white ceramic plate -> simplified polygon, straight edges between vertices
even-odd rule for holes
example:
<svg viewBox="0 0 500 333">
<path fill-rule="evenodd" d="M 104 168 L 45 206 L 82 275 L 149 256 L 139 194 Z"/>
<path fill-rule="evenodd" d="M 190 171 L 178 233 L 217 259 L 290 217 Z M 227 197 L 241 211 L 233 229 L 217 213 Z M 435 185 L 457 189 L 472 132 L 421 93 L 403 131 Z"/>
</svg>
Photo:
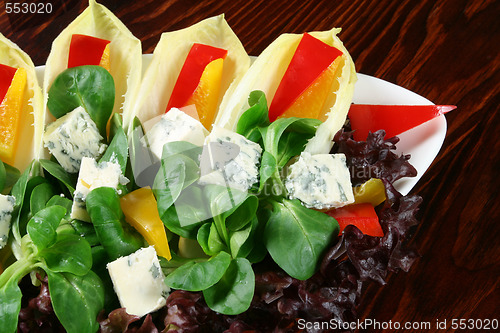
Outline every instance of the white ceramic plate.
<svg viewBox="0 0 500 333">
<path fill-rule="evenodd" d="M 408 194 L 429 167 L 437 155 L 443 143 L 446 133 L 447 127 L 446 118 L 442 115 L 399 135 L 400 141 L 397 145 L 396 153 L 401 154 L 411 154 L 410 162 L 416 169 L 418 173 L 416 177 L 402 179 L 395 183 L 396 188 L 404 195 Z M 353 103 L 363 104 L 402 105 L 428 105 L 433 103 L 425 98 L 413 92 L 401 87 L 383 80 L 362 74 L 358 74 L 358 81 L 356 84 Z"/>
<path fill-rule="evenodd" d="M 396 188 L 404 195 L 408 194 L 429 167 L 441 148 L 446 134 L 447 126 L 446 120 L 444 116 L 440 116 L 436 118 L 399 135 L 400 141 L 397 145 L 396 153 L 401 154 L 411 154 L 410 163 L 416 168 L 418 173 L 416 177 L 402 179 L 395 183 Z M 363 104 L 410 105 L 428 105 L 433 103 L 425 98 L 417 94 L 399 86 L 377 78 L 362 74 L 358 74 L 358 81 L 356 84 L 353 103 Z M 151 61 L 152 56 L 150 53 L 143 56 L 143 73 Z M 39 82 L 43 82 L 43 76 L 44 66 L 37 66 L 36 71 Z"/>
</svg>

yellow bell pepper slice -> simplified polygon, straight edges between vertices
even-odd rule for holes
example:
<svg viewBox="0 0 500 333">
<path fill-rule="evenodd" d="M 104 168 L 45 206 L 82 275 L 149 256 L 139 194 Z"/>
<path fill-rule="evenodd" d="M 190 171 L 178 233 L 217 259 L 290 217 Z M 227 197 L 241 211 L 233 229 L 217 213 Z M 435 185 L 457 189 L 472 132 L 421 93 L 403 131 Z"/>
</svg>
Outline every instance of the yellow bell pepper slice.
<svg viewBox="0 0 500 333">
<path fill-rule="evenodd" d="M 110 72 L 110 48 L 109 44 L 107 44 L 103 52 L 99 65 L 100 66 L 104 68 Z"/>
<path fill-rule="evenodd" d="M 209 130 L 211 129 L 213 120 L 215 116 L 218 102 L 223 70 L 223 58 L 219 58 L 209 63 L 205 68 L 200 79 L 200 81 L 192 96 L 188 100 L 187 105 L 195 104 L 199 118 L 199 119 L 205 128 Z"/>
<path fill-rule="evenodd" d="M 328 98 L 332 91 L 339 88 L 332 88 L 334 84 L 338 86 L 338 77 L 340 77 L 343 63 L 342 64 L 343 59 L 339 57 L 326 69 L 311 84 L 303 93 L 301 93 L 292 105 L 281 114 L 278 118 L 284 118 L 297 117 L 318 119 L 322 121 L 326 120 L 327 113 L 322 112 L 325 108 L 324 106 Z"/>
<path fill-rule="evenodd" d="M 372 178 L 367 181 L 361 185 L 353 188 L 354 196 L 355 200 L 354 204 L 363 203 L 370 203 L 374 206 L 377 206 L 386 200 L 385 187 L 383 183 L 380 179 Z"/>
<path fill-rule="evenodd" d="M 148 244 L 154 246 L 157 253 L 168 260 L 172 259 L 164 226 L 159 216 L 156 200 L 151 189 L 149 188 L 140 188 L 123 196 L 120 200 L 121 207 L 125 216 L 125 220 L 131 225 L 144 237 Z"/>
<path fill-rule="evenodd" d="M 20 138 L 19 135 L 19 127 L 27 78 L 27 74 L 25 68 L 18 68 L 15 73 L 10 86 L 3 100 L 0 105 L 0 156 L 3 162 L 13 165 L 17 144 Z"/>
</svg>

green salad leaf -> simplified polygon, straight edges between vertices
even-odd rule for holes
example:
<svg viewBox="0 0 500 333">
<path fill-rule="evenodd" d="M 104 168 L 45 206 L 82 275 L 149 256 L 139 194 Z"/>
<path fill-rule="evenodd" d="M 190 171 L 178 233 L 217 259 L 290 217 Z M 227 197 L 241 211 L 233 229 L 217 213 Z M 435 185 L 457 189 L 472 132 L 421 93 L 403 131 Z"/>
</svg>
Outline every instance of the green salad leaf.
<svg viewBox="0 0 500 333">
<path fill-rule="evenodd" d="M 73 202 L 71 200 L 60 195 L 55 195 L 49 199 L 46 204 L 46 207 L 54 206 L 56 205 L 64 207 L 66 210 L 66 214 L 65 218 L 68 218 L 70 214 Z"/>
<path fill-rule="evenodd" d="M 82 106 L 90 116 L 97 126 L 102 136 L 107 138 L 106 131 L 107 123 L 112 113 L 115 99 L 115 84 L 112 76 L 107 70 L 100 66 L 86 65 L 66 69 L 56 77 L 48 92 L 48 99 L 47 106 L 54 117 L 59 118 L 78 107 Z"/>
<path fill-rule="evenodd" d="M 60 223 L 62 218 L 66 215 L 66 210 L 60 206 L 51 206 L 40 211 L 28 222 L 27 227 L 28 234 L 29 234 L 34 245 L 40 250 L 42 250 L 52 245 L 56 241 L 57 235 L 56 230 Z"/>
<path fill-rule="evenodd" d="M 298 155 L 303 151 L 308 140 L 314 136 L 317 127 L 322 122 L 316 119 L 300 118 L 293 117 L 291 118 L 282 118 L 278 119 L 269 125 L 268 127 L 261 130 L 263 141 L 264 149 L 276 158 L 278 167 L 282 167 L 287 164 L 291 157 Z"/>
<path fill-rule="evenodd" d="M 231 261 L 231 263 L 220 280 L 210 288 L 203 290 L 204 299 L 209 307 L 213 310 L 220 313 L 228 315 L 235 315 L 246 311 L 250 305 L 254 294 L 255 284 L 255 275 L 249 261 L 244 258 L 236 258 Z"/>
<path fill-rule="evenodd" d="M 250 108 L 246 112 L 242 114 L 237 124 L 236 132 L 244 136 L 248 139 L 255 142 L 259 142 L 261 138 L 260 128 L 267 127 L 270 123 L 268 115 L 268 108 L 265 94 L 261 91 L 252 91 L 249 96 L 248 101 Z"/>
<path fill-rule="evenodd" d="M 62 166 L 57 163 L 50 160 L 42 159 L 39 162 L 43 169 L 46 171 L 64 185 L 72 196 L 74 192 L 76 185 L 76 179 L 73 179 L 70 174 L 65 171 Z"/>
<path fill-rule="evenodd" d="M 280 202 L 272 201 L 272 205 L 273 213 L 267 222 L 264 233 L 264 242 L 270 254 L 275 262 L 291 276 L 298 279 L 303 280 L 310 278 L 316 271 L 319 260 L 338 233 L 339 227 L 335 219 L 321 212 L 306 208 L 297 200 L 289 200 L 285 199 Z"/>
<path fill-rule="evenodd" d="M 11 222 L 12 234 L 13 232 L 15 242 L 20 245 L 21 239 L 20 221 L 28 185 L 31 178 L 31 170 L 36 166 L 34 161 L 22 174 L 19 178 L 17 182 L 13 185 L 11 193 L 16 199 L 16 203 L 14 208 L 14 212 L 12 213 Z"/>
<path fill-rule="evenodd" d="M 80 276 L 69 273 L 56 273 L 47 270 L 49 290 L 51 297 L 54 311 L 64 327 L 69 332 L 97 332 L 99 325 L 96 319 L 99 312 L 103 309 L 104 303 L 104 292 L 101 279 L 92 271 L 84 275 Z"/>
<path fill-rule="evenodd" d="M 195 184 L 199 178 L 199 164 L 198 157 L 201 153 L 201 148 L 194 145 L 188 142 L 180 141 L 176 142 L 171 142 L 164 145 L 160 168 L 155 178 L 153 189 L 157 202 L 158 209 L 160 217 L 167 228 L 178 235 L 188 238 L 195 238 L 197 229 L 208 216 L 205 207 L 204 198 L 201 189 Z"/>
<path fill-rule="evenodd" d="M 99 159 L 99 163 L 104 162 L 111 162 L 119 164 L 121 169 L 122 173 L 125 174 L 127 165 L 128 157 L 128 141 L 123 128 L 119 127 L 114 130 L 115 132 L 113 137 L 107 149 L 103 156 Z"/>
<path fill-rule="evenodd" d="M 129 255 L 143 246 L 144 242 L 142 236 L 133 229 L 130 225 L 126 223 L 120 204 L 120 199 L 115 189 L 108 187 L 100 187 L 91 191 L 86 198 L 86 206 L 91 220 L 94 226 L 97 236 L 109 255 L 111 261 L 120 257 Z"/>
<path fill-rule="evenodd" d="M 231 256 L 227 253 L 223 251 L 206 261 L 198 262 L 194 260 L 188 262 L 178 268 L 167 276 L 165 279 L 166 284 L 172 288 L 190 291 L 199 291 L 207 289 L 219 281 L 226 271 L 231 262 Z"/>
<path fill-rule="evenodd" d="M 4 164 L 0 159 L 0 193 L 2 192 L 5 186 L 6 182 L 7 174 L 6 169 Z"/>
<path fill-rule="evenodd" d="M 22 293 L 18 285 L 18 282 L 14 279 L 10 279 L 2 286 L 0 286 L 0 298 L 2 301 L 2 305 L 0 308 L 0 322 L 2 323 L 2 327 L 0 329 L 3 332 L 16 332 L 19 313 L 21 308 Z"/>
<path fill-rule="evenodd" d="M 17 181 L 19 179 L 20 175 L 20 171 L 16 168 L 8 164 L 4 163 L 0 160 L 0 193 L 8 193 L 8 192 Z"/>
<path fill-rule="evenodd" d="M 40 254 L 45 260 L 47 267 L 53 272 L 66 272 L 81 276 L 88 273 L 92 266 L 92 256 L 90 244 L 85 239 L 78 235 L 72 234 L 59 234 L 57 237 L 57 241 L 51 246 L 42 250 Z"/>
<path fill-rule="evenodd" d="M 52 305 L 56 314 L 67 332 L 94 332 L 97 328 L 97 314 L 103 307 L 103 296 L 102 281 L 90 270 L 92 265 L 92 254 L 90 244 L 76 232 L 65 219 L 67 215 L 66 208 L 69 200 L 56 195 L 48 200 L 45 208 L 39 210 L 28 222 L 26 226 L 26 232 L 20 242 L 22 244 L 16 256 L 18 260 L 7 267 L 0 276 L 0 295 L 2 299 L 2 307 L 0 307 L 0 316 L 2 323 L 0 331 L 12 332 L 16 330 L 21 304 L 22 294 L 18 284 L 22 277 L 33 271 L 41 269 L 47 273 Z M 35 189 L 46 184 L 37 180 L 37 176 L 18 185 L 16 191 L 30 187 L 29 181 L 34 180 L 41 184 L 33 188 Z M 78 318 L 74 318 L 74 313 L 78 313 Z M 67 309 L 74 309 L 70 314 Z M 64 206 L 57 204 L 62 202 Z"/>
<path fill-rule="evenodd" d="M 41 183 L 33 188 L 30 198 L 30 208 L 31 214 L 35 214 L 46 206 L 47 202 L 55 195 L 56 195 L 56 191 L 52 185 L 48 183 Z"/>
<path fill-rule="evenodd" d="M 224 242 L 219 235 L 219 233 L 216 226 L 214 222 L 210 222 L 202 225 L 198 230 L 197 236 L 197 240 L 204 252 L 208 255 L 215 255 L 222 251 L 227 251 L 227 247 L 226 247 Z"/>
</svg>

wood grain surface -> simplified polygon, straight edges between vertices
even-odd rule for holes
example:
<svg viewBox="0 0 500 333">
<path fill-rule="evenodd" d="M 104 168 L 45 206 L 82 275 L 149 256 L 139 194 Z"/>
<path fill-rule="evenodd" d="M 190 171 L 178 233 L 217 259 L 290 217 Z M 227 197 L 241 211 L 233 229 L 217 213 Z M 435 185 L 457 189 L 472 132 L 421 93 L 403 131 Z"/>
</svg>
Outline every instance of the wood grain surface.
<svg viewBox="0 0 500 333">
<path fill-rule="evenodd" d="M 420 194 L 425 199 L 418 217 L 422 220 L 412 240 L 421 255 L 409 272 L 390 275 L 385 286 L 371 284 L 366 290 L 359 311 L 360 317 L 385 322 L 432 322 L 434 332 L 436 320 L 448 320 L 447 331 L 454 331 L 449 325 L 453 319 L 500 319 L 500 227 L 500 173 L 500 109 L 500 0 L 424 0 L 420 1 L 386 0 L 243 0 L 147 0 L 137 1 L 101 0 L 142 41 L 144 54 L 152 52 L 162 32 L 186 27 L 208 17 L 223 13 L 249 54 L 258 55 L 265 47 L 282 33 L 311 31 L 342 27 L 341 38 L 354 59 L 358 72 L 378 77 L 409 89 L 439 104 L 454 104 L 459 108 L 447 115 L 448 132 L 441 152 L 412 192 Z M 53 4 L 52 14 L 6 14 L 4 0 L 0 5 L 0 31 L 30 54 L 36 66 L 44 64 L 50 50 L 51 42 L 87 5 L 86 1 L 47 1 L 21 1 Z"/>
</svg>

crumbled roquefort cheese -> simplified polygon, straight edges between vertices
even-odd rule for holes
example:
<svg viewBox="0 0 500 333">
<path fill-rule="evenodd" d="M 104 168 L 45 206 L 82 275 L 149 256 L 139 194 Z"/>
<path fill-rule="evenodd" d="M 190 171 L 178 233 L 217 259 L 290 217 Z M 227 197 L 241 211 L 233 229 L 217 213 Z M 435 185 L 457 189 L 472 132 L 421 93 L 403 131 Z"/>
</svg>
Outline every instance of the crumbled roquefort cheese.
<svg viewBox="0 0 500 333">
<path fill-rule="evenodd" d="M 165 305 L 170 289 L 164 282 L 164 277 L 154 246 L 140 249 L 128 256 L 118 258 L 114 261 L 107 264 L 107 268 L 120 303 L 125 309 L 127 313 L 141 317 L 146 314 L 157 310 Z"/>
<path fill-rule="evenodd" d="M 291 199 L 298 198 L 307 208 L 325 209 L 329 208 L 340 207 L 354 202 L 354 197 L 350 178 L 350 174 L 346 164 L 346 159 L 344 154 L 320 154 L 312 155 L 304 151 L 297 161 L 289 167 L 289 172 L 285 180 L 285 186 Z"/>
<path fill-rule="evenodd" d="M 201 169 L 201 176 L 199 182 L 202 184 L 215 184 L 232 187 L 244 191 L 250 189 L 252 185 L 258 182 L 258 167 L 262 151 L 262 149 L 260 145 L 247 139 L 243 136 L 239 134 L 223 128 L 215 126 L 210 134 L 206 137 L 201 159 L 200 167 Z"/>
<path fill-rule="evenodd" d="M 0 249 L 2 249 L 7 243 L 9 235 L 11 218 L 11 215 L 13 211 L 15 203 L 15 199 L 13 196 L 5 195 L 0 194 Z"/>
<path fill-rule="evenodd" d="M 154 119 L 154 124 L 151 128 L 146 130 L 146 135 L 140 140 L 145 147 L 149 147 L 152 153 L 159 159 L 161 159 L 164 143 L 179 141 L 186 141 L 198 146 L 202 146 L 208 133 L 204 126 L 199 121 L 188 115 L 184 112 L 176 108 L 172 108 L 158 119 Z M 145 128 L 149 127 L 148 124 L 144 124 Z"/>
<path fill-rule="evenodd" d="M 120 165 L 112 162 L 103 162 L 97 163 L 94 158 L 83 157 L 81 163 L 78 179 L 74 193 L 74 199 L 71 212 L 71 218 L 80 220 L 90 222 L 89 216 L 86 210 L 85 198 L 94 189 L 100 187 L 111 187 L 117 189 L 119 184 L 125 184 L 129 181 L 122 175 Z"/>
<path fill-rule="evenodd" d="M 77 108 L 48 125 L 43 136 L 44 145 L 48 148 L 50 152 L 67 172 L 72 173 L 78 172 L 82 158 L 87 157 L 97 158 L 106 150 L 106 145 L 100 141 L 104 139 L 100 134 L 95 124 L 83 107 L 77 107 Z"/>
</svg>

